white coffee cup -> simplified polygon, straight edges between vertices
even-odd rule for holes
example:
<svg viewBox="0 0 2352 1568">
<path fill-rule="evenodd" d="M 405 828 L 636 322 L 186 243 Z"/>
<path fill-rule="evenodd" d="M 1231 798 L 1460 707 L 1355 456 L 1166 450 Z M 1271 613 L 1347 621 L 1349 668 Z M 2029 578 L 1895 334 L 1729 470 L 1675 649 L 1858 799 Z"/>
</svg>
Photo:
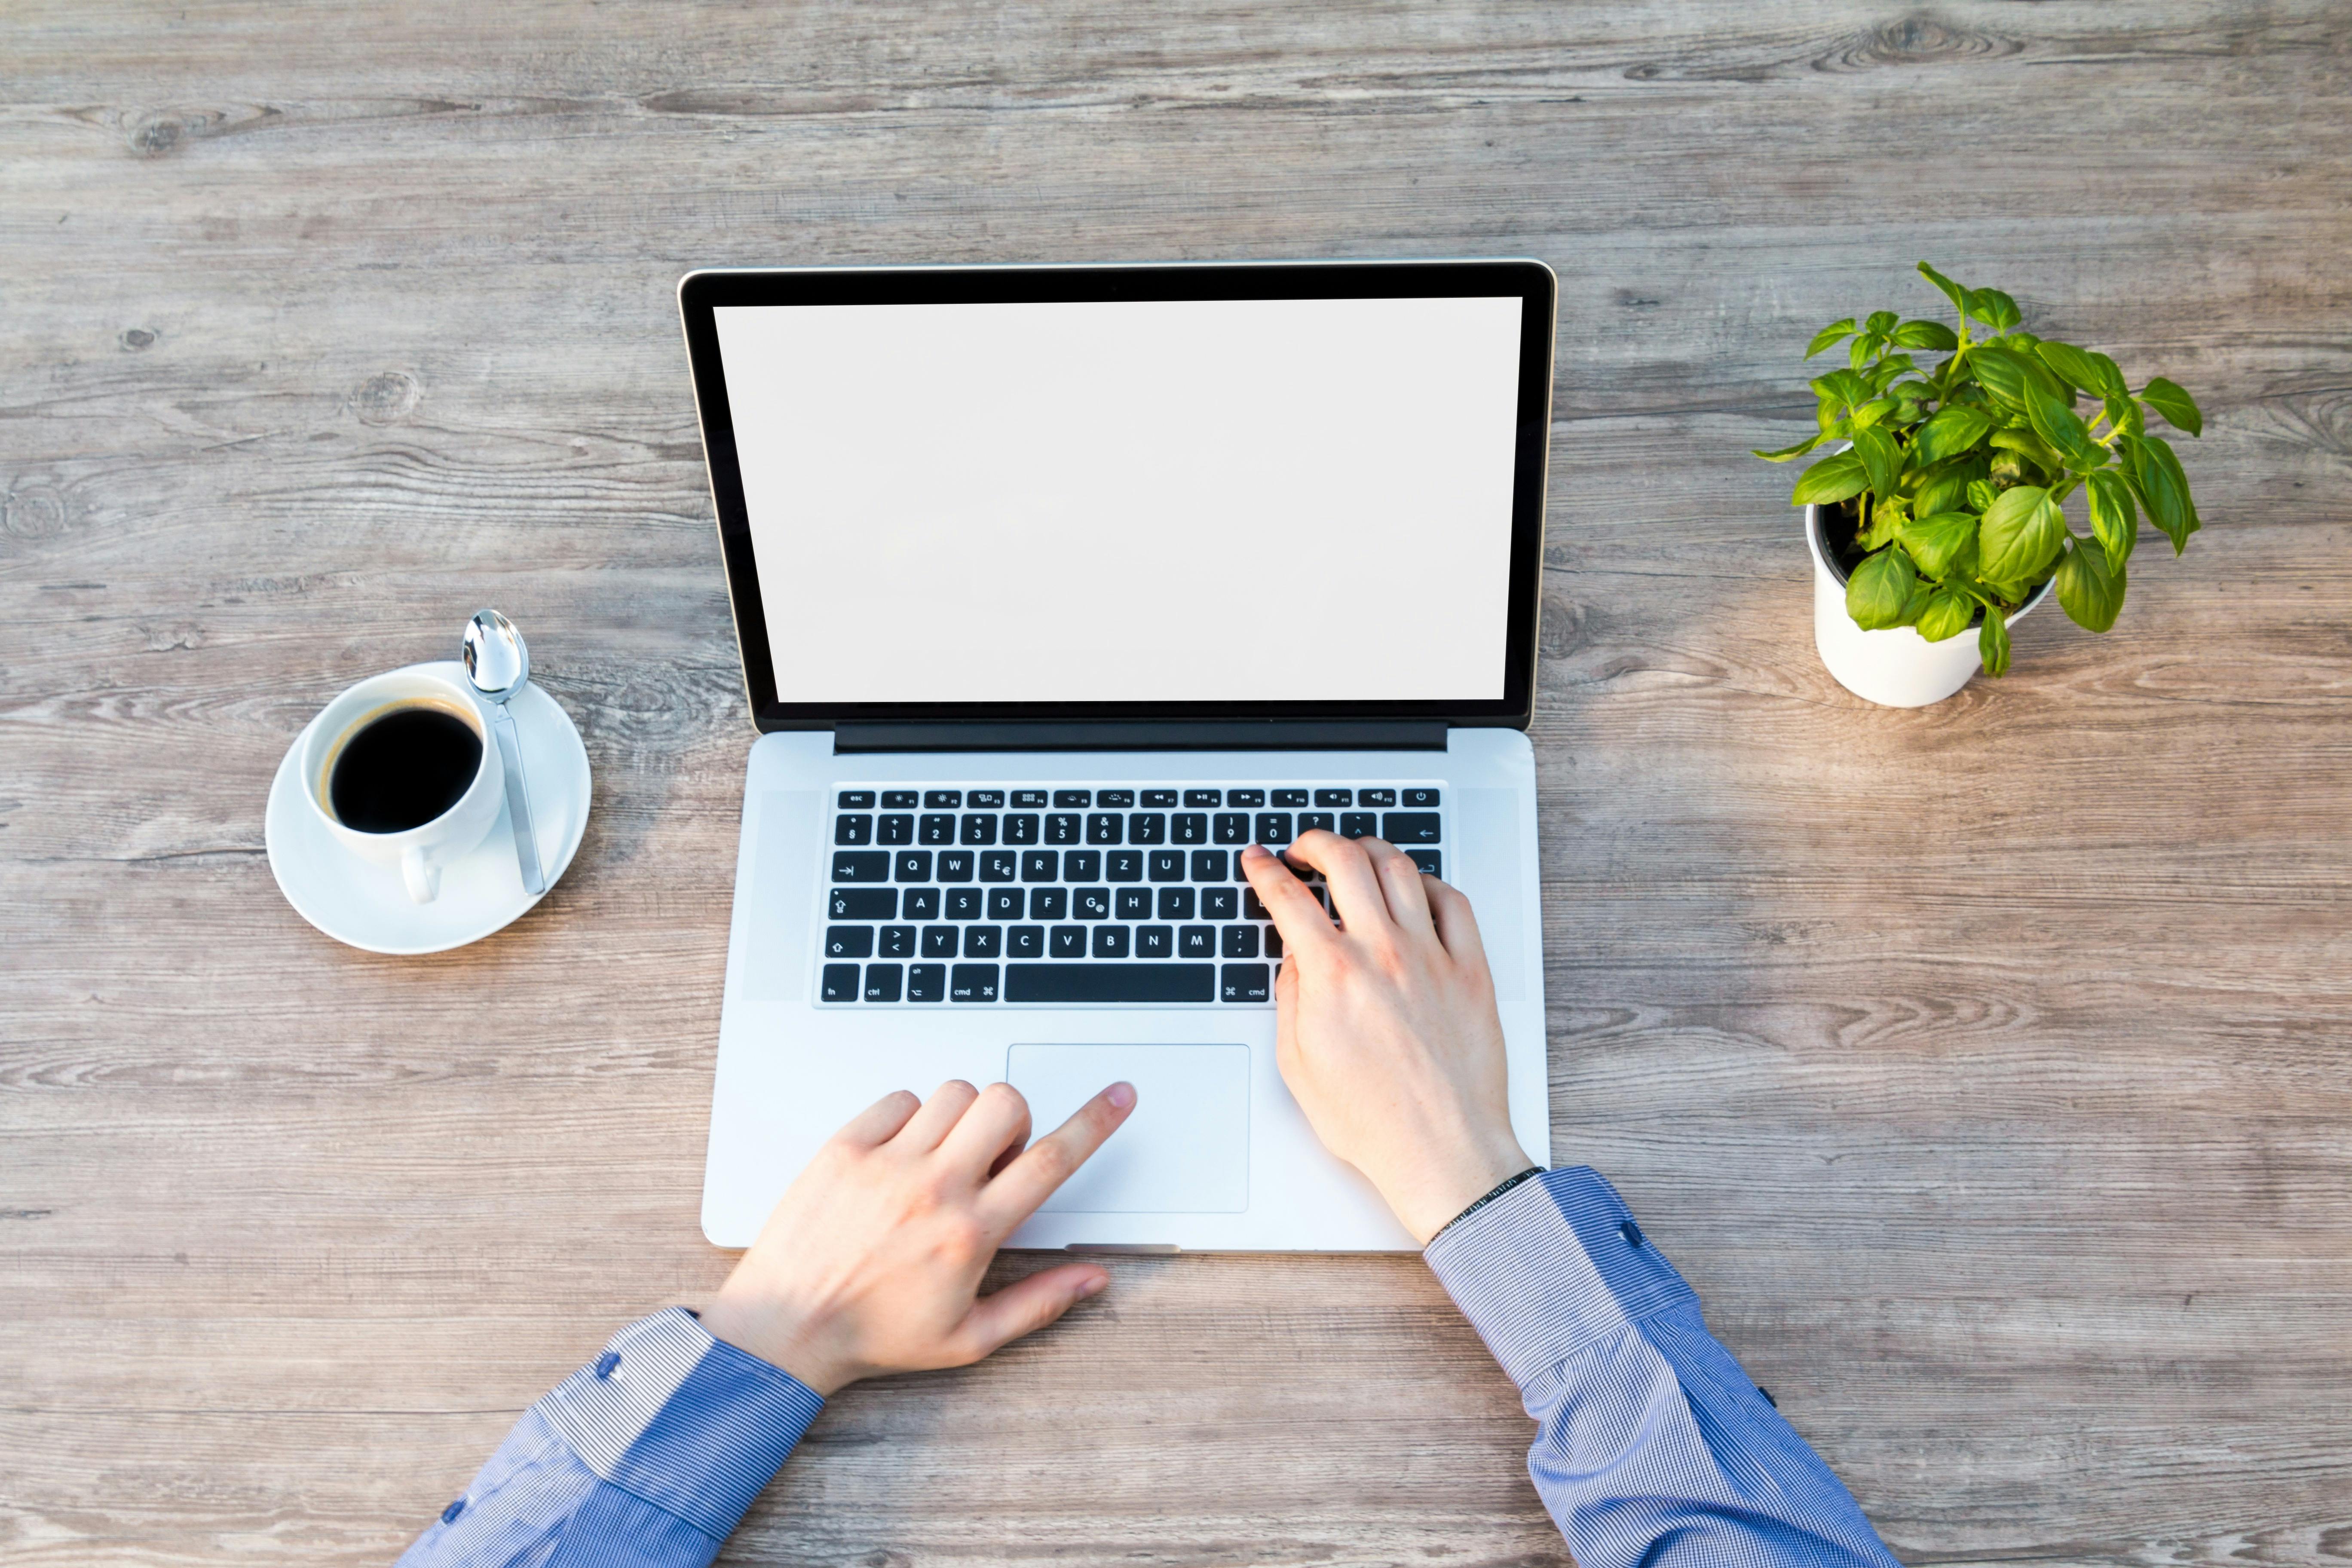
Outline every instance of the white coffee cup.
<svg viewBox="0 0 2352 1568">
<path fill-rule="evenodd" d="M 498 753 L 474 695 L 457 681 L 421 670 L 400 670 L 371 678 L 352 686 L 330 702 L 310 727 L 301 763 L 309 805 L 331 834 L 354 854 L 374 863 L 399 866 L 410 899 L 422 904 L 436 898 L 441 868 L 478 847 L 495 824 L 503 797 L 503 774 Z M 466 721 L 482 743 L 477 771 L 463 795 L 442 815 L 416 827 L 392 833 L 362 832 L 340 821 L 331 807 L 331 773 L 343 748 L 362 728 L 395 710 L 420 706 L 436 709 Z"/>
</svg>

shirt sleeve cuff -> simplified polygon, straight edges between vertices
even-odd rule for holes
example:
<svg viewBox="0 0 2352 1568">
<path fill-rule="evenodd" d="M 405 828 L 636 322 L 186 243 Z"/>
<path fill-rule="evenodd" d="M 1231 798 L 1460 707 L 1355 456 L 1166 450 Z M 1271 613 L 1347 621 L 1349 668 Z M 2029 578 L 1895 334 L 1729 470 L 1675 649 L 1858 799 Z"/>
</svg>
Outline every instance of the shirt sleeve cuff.
<svg viewBox="0 0 2352 1568">
<path fill-rule="evenodd" d="M 1695 1293 L 1647 1240 L 1612 1184 L 1587 1166 L 1546 1172 L 1458 1222 L 1434 1238 L 1423 1254 L 1433 1271 L 1513 1381 L 1523 1388 L 1594 1340 L 1663 1309 L 1696 1302 Z"/>
<path fill-rule="evenodd" d="M 595 1475 L 723 1541 L 774 1475 L 824 1405 L 821 1396 L 782 1370 L 711 1336 L 690 1312 L 674 1308 L 620 1331 L 599 1357 L 540 1401 L 539 1411 Z"/>
</svg>

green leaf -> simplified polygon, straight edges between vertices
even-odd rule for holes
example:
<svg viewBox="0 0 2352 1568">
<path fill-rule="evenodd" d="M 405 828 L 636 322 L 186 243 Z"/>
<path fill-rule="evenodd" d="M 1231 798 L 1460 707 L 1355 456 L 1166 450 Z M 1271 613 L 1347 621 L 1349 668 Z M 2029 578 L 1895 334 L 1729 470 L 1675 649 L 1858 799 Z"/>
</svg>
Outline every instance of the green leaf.
<svg viewBox="0 0 2352 1568">
<path fill-rule="evenodd" d="M 1864 329 L 1866 332 L 1883 337 L 1893 331 L 1899 319 L 1896 312 L 1890 310 L 1879 310 L 1872 313 L 1864 323 Z"/>
<path fill-rule="evenodd" d="M 1993 432 L 1989 438 L 1990 444 L 1994 448 L 2017 454 L 2054 475 L 2064 466 L 2060 455 L 2032 429 L 2004 429 Z"/>
<path fill-rule="evenodd" d="M 1846 500 L 1863 491 L 1868 480 L 1862 460 L 1851 451 L 1830 456 L 1813 464 L 1798 480 L 1792 495 L 1792 505 L 1826 504 Z"/>
<path fill-rule="evenodd" d="M 2055 574 L 2056 595 L 2066 614 L 2087 631 L 2103 634 L 2113 626 L 2122 605 L 2126 590 L 2125 572 L 2110 565 L 2104 548 L 2090 542 L 2071 539 Z"/>
<path fill-rule="evenodd" d="M 2011 664 L 2011 644 L 2003 616 L 1996 609 L 1987 606 L 1979 631 L 1979 651 L 1984 671 L 1990 677 L 1998 678 L 2005 674 Z"/>
<path fill-rule="evenodd" d="M 1990 508 L 2001 491 L 1987 479 L 1979 478 L 1971 480 L 1967 489 L 1965 495 L 1969 509 L 1980 514 Z"/>
<path fill-rule="evenodd" d="M 1860 458 L 1873 492 L 1882 498 L 1895 495 L 1902 469 L 1902 455 L 1892 437 L 1883 430 L 1874 427 L 1861 427 L 1853 432 L 1853 453 Z"/>
<path fill-rule="evenodd" d="M 2060 342 L 2042 340 L 2033 350 L 2045 367 L 2068 385 L 2093 395 L 2102 395 L 2104 377 L 2090 355 L 2080 349 Z"/>
<path fill-rule="evenodd" d="M 2201 527 L 2182 467 L 2168 444 L 2160 437 L 2146 437 L 2137 440 L 2141 459 L 2139 474 L 2141 495 L 2152 520 L 2174 542 L 2177 556 L 2184 551 L 2188 537 Z"/>
<path fill-rule="evenodd" d="M 1931 643 L 1947 640 L 1967 630 L 1976 607 L 1973 602 L 1955 590 L 1938 589 L 1930 595 L 1927 605 L 1916 622 L 1916 628 L 1921 637 Z"/>
<path fill-rule="evenodd" d="M 1774 451 L 1754 450 L 1752 454 L 1768 461 L 1778 463 L 1789 461 L 1804 455 L 1819 445 L 1825 437 L 1818 434 L 1792 446 Z"/>
<path fill-rule="evenodd" d="M 2105 412 L 2113 427 L 2137 436 L 2145 434 L 2144 416 L 2139 404 L 2126 395 L 2107 395 L 2104 399 Z"/>
<path fill-rule="evenodd" d="M 1853 411 L 1852 423 L 1855 429 L 1866 428 L 1879 425 L 1889 416 L 1895 413 L 1897 405 L 1894 398 L 1881 396 L 1858 406 Z"/>
<path fill-rule="evenodd" d="M 1969 471 L 1969 464 L 1956 464 L 1921 482 L 1914 498 L 1914 510 L 1922 517 L 1961 510 L 1966 502 L 1969 485 L 1978 477 Z"/>
<path fill-rule="evenodd" d="M 1873 395 L 1867 384 L 1853 370 L 1836 370 L 1812 380 L 1809 384 L 1821 396 L 1836 398 L 1844 405 L 1853 405 L 1866 402 Z"/>
<path fill-rule="evenodd" d="M 2120 574 L 2137 542 L 2137 512 L 2124 476 L 2110 468 L 2090 475 L 2085 484 L 2085 495 L 2092 526 L 2110 565 Z"/>
<path fill-rule="evenodd" d="M 1956 310 L 1966 313 L 1966 291 L 1958 285 L 1939 272 L 1925 260 L 1917 262 L 1917 270 L 1950 300 Z"/>
<path fill-rule="evenodd" d="M 2019 412 L 2025 411 L 2030 377 L 2021 362 L 1997 348 L 1987 346 L 1975 352 L 1969 362 L 1979 382 L 1998 404 Z"/>
<path fill-rule="evenodd" d="M 1980 574 L 1990 581 L 2021 581 L 2030 579 L 2051 562 L 2067 536 L 2061 510 L 2043 487 L 2020 485 L 2003 492 L 1984 513 L 1979 531 Z"/>
<path fill-rule="evenodd" d="M 1898 538 L 1921 572 L 1932 578 L 1944 579 L 1958 565 L 1977 538 L 1979 518 L 1963 511 L 1947 511 L 1906 520 L 1898 526 Z"/>
<path fill-rule="evenodd" d="M 2118 366 L 2113 359 L 2103 353 L 2093 352 L 2088 356 L 2101 378 L 2094 390 L 2104 398 L 2113 399 L 2127 397 L 2127 389 Z"/>
<path fill-rule="evenodd" d="M 1922 349 L 1937 352 L 1949 352 L 1958 348 L 1958 338 L 1954 331 L 1939 322 L 1927 320 L 1905 321 L 1892 331 L 1890 341 L 1896 346 L 1908 349 Z"/>
<path fill-rule="evenodd" d="M 2201 413 L 2189 395 L 2176 384 L 2163 377 L 2151 379 L 2140 399 L 2169 423 L 2194 437 L 2201 436 Z"/>
<path fill-rule="evenodd" d="M 1916 365 L 1910 355 L 1895 354 L 1880 361 L 1868 374 L 1868 379 L 1874 391 L 1883 392 L 1900 375 L 1916 371 Z"/>
<path fill-rule="evenodd" d="M 2028 415 L 2033 429 L 2073 468 L 2096 468 L 2106 459 L 2104 452 L 2091 438 L 2086 426 L 2069 404 L 2065 394 L 2053 394 L 2037 385 L 2028 389 Z"/>
<path fill-rule="evenodd" d="M 1887 548 L 1871 556 L 1856 568 L 1849 581 L 1846 600 L 1848 611 L 1856 625 L 1866 630 L 1885 629 L 1901 625 L 1917 577 L 1912 563 L 1899 548 Z"/>
<path fill-rule="evenodd" d="M 1999 331 L 2016 326 L 2021 318 L 2014 300 L 2003 291 L 1991 289 L 1980 289 L 1969 291 L 1967 305 L 1968 315 Z"/>
<path fill-rule="evenodd" d="M 2041 341 L 2035 334 L 2021 330 L 2007 331 L 2000 340 L 2003 346 L 2021 353 L 2037 347 Z"/>
<path fill-rule="evenodd" d="M 1822 329 L 1811 341 L 1803 357 L 1810 358 L 1853 333 L 1856 324 L 1851 317 Z"/>
<path fill-rule="evenodd" d="M 1970 449 L 1985 437 L 1991 425 L 1990 417 L 1979 409 L 1963 405 L 1950 405 L 1940 409 L 1912 435 L 1913 460 L 1923 467 Z"/>
</svg>

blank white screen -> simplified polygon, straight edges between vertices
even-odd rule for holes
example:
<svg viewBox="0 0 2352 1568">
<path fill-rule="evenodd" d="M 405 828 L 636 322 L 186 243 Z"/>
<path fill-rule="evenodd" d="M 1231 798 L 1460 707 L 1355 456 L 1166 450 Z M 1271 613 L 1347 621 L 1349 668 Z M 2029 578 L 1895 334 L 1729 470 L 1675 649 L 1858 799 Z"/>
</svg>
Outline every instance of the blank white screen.
<svg viewBox="0 0 2352 1568">
<path fill-rule="evenodd" d="M 1489 701 L 1504 695 L 1520 300 L 1485 298 L 764 307 L 714 310 L 779 701 L 786 702 Z"/>
</svg>

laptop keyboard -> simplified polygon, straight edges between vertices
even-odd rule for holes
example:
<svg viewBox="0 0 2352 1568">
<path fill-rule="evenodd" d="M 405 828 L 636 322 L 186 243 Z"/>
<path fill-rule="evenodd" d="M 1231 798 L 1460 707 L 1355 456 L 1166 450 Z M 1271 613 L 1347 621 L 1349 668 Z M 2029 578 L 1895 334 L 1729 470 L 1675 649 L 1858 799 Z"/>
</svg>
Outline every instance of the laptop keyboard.
<svg viewBox="0 0 2352 1568">
<path fill-rule="evenodd" d="M 1277 851 L 1311 828 L 1395 843 L 1432 875 L 1442 875 L 1445 839 L 1442 790 L 1435 785 L 1347 784 L 1197 786 L 855 788 L 839 790 L 830 815 L 830 868 L 816 994 L 833 1005 L 1271 1005 L 1281 937 L 1239 871 L 1239 851 L 1253 841 Z M 1317 877 L 1308 884 L 1328 909 L 1328 893 Z"/>
</svg>

